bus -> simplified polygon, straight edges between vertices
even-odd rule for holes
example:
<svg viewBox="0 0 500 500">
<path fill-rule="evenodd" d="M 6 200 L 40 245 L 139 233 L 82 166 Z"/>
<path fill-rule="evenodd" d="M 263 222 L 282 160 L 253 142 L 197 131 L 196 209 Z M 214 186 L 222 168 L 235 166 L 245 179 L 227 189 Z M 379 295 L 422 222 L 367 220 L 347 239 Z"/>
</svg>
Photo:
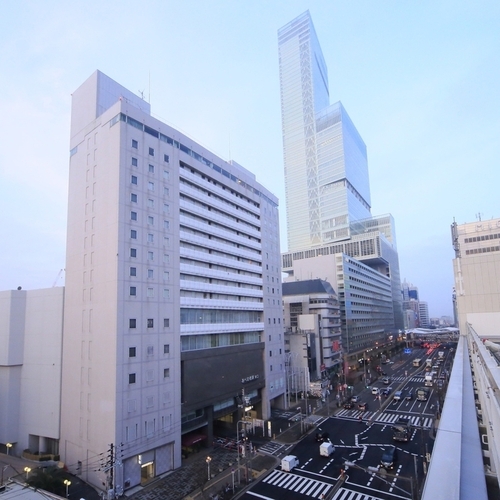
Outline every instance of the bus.
<svg viewBox="0 0 500 500">
<path fill-rule="evenodd" d="M 393 440 L 406 442 L 411 439 L 411 420 L 407 417 L 400 417 L 395 423 L 392 428 L 393 434 Z"/>
<path fill-rule="evenodd" d="M 417 392 L 417 400 L 422 401 L 426 401 L 428 400 L 430 391 L 428 387 L 419 387 L 416 392 Z"/>
<path fill-rule="evenodd" d="M 413 362 L 413 366 L 415 367 L 419 367 L 420 365 L 421 360 L 417 358 L 418 359 L 414 359 Z"/>
</svg>

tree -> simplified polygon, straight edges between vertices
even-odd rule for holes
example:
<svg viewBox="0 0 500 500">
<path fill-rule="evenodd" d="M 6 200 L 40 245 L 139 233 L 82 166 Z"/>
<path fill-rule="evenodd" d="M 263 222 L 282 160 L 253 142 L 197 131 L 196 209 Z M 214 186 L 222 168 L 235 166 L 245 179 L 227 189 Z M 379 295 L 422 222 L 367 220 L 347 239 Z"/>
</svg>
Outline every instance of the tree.
<svg viewBox="0 0 500 500">
<path fill-rule="evenodd" d="M 35 488 L 39 488 L 44 490 L 61 496 L 65 496 L 64 478 L 64 474 L 63 470 L 55 466 L 49 466 L 51 467 L 40 468 L 40 467 L 34 470 L 27 481 L 28 485 Z"/>
</svg>

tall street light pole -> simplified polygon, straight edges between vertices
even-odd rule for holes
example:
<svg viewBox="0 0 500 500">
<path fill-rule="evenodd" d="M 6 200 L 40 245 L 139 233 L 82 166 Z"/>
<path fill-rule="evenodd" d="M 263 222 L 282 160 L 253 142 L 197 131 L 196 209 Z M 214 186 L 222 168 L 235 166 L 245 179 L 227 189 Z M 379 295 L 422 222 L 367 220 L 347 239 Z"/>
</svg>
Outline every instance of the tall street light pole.
<svg viewBox="0 0 500 500">
<path fill-rule="evenodd" d="M 66 498 L 69 498 L 69 494 L 68 490 L 70 485 L 71 485 L 71 481 L 66 479 L 63 482 L 63 483 L 66 487 Z"/>
</svg>

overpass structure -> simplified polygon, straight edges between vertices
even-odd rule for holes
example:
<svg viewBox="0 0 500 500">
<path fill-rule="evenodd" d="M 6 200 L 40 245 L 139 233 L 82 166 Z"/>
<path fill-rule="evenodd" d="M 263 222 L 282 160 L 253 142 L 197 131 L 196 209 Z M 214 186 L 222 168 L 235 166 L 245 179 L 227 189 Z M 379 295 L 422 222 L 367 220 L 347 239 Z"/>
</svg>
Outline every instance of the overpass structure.
<svg viewBox="0 0 500 500">
<path fill-rule="evenodd" d="M 496 349 L 487 346 L 471 326 L 467 323 L 467 332 L 460 335 L 437 433 L 434 447 L 422 493 L 421 500 L 488 500 L 488 498 L 500 498 L 499 474 L 500 470 L 500 363 L 495 355 Z"/>
</svg>

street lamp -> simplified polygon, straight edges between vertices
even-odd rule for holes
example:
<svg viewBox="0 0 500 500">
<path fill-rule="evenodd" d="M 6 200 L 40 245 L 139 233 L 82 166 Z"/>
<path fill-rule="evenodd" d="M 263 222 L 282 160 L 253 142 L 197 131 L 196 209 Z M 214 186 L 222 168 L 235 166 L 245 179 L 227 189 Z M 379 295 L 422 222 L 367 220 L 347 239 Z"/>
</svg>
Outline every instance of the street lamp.
<svg viewBox="0 0 500 500">
<path fill-rule="evenodd" d="M 6 454 L 9 455 L 10 448 L 14 447 L 13 446 L 13 444 L 11 443 L 6 443 Z"/>
<path fill-rule="evenodd" d="M 212 458 L 209 456 L 208 455 L 206 459 L 207 467 L 207 471 L 208 479 L 209 481 L 211 477 L 210 472 L 210 465 Z"/>
<path fill-rule="evenodd" d="M 24 467 L 24 471 L 26 472 L 26 480 L 30 479 L 29 478 L 29 472 L 31 472 L 31 468 L 29 467 Z"/>
<path fill-rule="evenodd" d="M 63 482 L 63 483 L 66 487 L 66 498 L 70 498 L 69 497 L 68 489 L 71 484 L 71 481 L 67 479 L 66 478 Z"/>
</svg>

